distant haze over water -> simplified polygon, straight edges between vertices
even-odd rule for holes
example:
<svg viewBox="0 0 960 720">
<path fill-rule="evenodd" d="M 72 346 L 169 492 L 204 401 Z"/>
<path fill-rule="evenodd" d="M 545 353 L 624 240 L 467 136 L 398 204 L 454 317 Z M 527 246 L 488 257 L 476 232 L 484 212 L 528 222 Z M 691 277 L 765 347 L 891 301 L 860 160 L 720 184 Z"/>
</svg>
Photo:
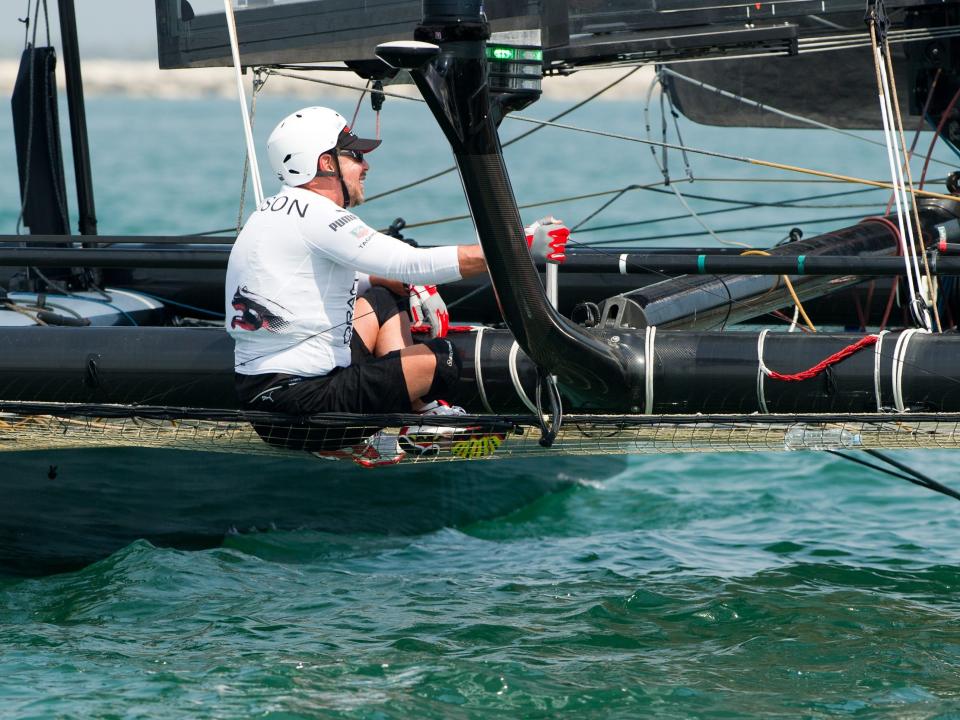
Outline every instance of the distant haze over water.
<svg viewBox="0 0 960 720">
<path fill-rule="evenodd" d="M 90 57 L 133 59 L 156 59 L 155 15 L 153 0 L 137 0 L 122 2 L 114 0 L 82 0 L 75 3 L 80 49 L 83 54 Z M 0 58 L 18 57 L 24 46 L 24 24 L 16 21 L 26 16 L 27 3 L 22 0 L 3 3 L 3 12 L 0 18 Z M 56 2 L 48 1 L 51 40 L 55 46 L 60 47 L 59 20 Z M 46 44 L 46 37 L 41 6 L 37 36 L 37 45 Z"/>
<path fill-rule="evenodd" d="M 236 97 L 236 86 L 232 68 L 225 67 L 160 70 L 156 59 L 140 60 L 94 57 L 85 55 L 82 64 L 82 74 L 86 96 L 109 95 L 170 99 L 177 98 Z M 544 98 L 556 100 L 578 100 L 626 75 L 630 68 L 583 71 L 567 77 L 552 77 L 544 79 Z M 356 91 L 331 85 L 320 86 L 313 82 L 273 76 L 264 88 L 269 94 L 307 98 L 328 97 L 356 97 Z M 643 97 L 653 76 L 653 69 L 646 66 L 599 97 L 605 100 L 622 100 Z M 19 68 L 19 56 L 0 60 L 0 93 L 10 96 Z M 309 72 L 311 77 L 359 88 L 366 82 L 351 72 Z M 389 85 L 387 91 L 420 97 L 413 85 Z M 58 81 L 61 91 L 65 88 L 62 58 L 57 67 Z M 252 77 L 249 73 L 243 79 L 249 95 Z"/>
</svg>

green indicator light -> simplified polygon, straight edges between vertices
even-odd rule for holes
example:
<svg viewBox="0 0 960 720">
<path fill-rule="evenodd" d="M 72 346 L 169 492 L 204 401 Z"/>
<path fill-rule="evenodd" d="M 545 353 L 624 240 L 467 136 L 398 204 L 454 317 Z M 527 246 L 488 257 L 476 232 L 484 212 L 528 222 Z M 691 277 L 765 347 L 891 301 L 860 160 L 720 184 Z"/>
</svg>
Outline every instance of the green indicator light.
<svg viewBox="0 0 960 720">
<path fill-rule="evenodd" d="M 543 59 L 543 52 L 540 48 L 519 47 L 507 45 L 488 45 L 486 48 L 486 59 L 502 62 L 516 61 L 530 63 L 542 63 Z"/>
<path fill-rule="evenodd" d="M 488 47 L 487 52 L 488 58 L 504 61 L 505 60 L 512 60 L 516 58 L 516 50 L 513 48 L 498 46 Z"/>
</svg>

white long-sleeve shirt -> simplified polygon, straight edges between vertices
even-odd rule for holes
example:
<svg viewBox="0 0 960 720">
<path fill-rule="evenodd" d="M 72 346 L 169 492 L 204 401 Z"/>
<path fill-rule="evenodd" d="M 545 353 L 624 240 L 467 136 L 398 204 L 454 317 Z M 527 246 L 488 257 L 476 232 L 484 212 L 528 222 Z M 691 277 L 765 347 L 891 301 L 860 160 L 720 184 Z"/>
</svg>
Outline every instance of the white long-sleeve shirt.
<svg viewBox="0 0 960 720">
<path fill-rule="evenodd" d="M 284 187 L 278 194 L 265 200 L 245 224 L 232 249 L 226 275 L 226 328 L 235 341 L 235 371 L 247 375 L 278 373 L 306 376 L 324 375 L 337 366 L 349 366 L 353 313 L 362 273 L 418 284 L 439 284 L 461 279 L 456 245 L 421 250 L 371 229 L 348 209 L 343 209 L 325 197 L 301 188 Z"/>
</svg>

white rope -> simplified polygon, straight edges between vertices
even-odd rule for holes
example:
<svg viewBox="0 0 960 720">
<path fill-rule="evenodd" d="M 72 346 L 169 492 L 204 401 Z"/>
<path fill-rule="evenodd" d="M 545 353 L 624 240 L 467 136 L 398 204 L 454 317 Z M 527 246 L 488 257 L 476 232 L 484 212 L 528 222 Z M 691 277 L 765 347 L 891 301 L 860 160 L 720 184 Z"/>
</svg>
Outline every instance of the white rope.
<svg viewBox="0 0 960 720">
<path fill-rule="evenodd" d="M 243 126 L 255 197 L 258 207 L 262 204 L 264 197 L 250 120 L 247 108 L 245 91 L 243 85 L 240 60 L 239 47 L 237 36 L 236 23 L 231 0 L 224 0 L 224 4 L 230 40 L 236 81 L 240 103 Z"/>
<path fill-rule="evenodd" d="M 536 406 L 530 399 L 525 391 L 520 380 L 517 368 L 517 357 L 519 349 L 518 343 L 514 341 L 510 350 L 508 361 L 510 376 L 515 390 L 526 407 L 532 411 L 535 415 L 540 415 Z"/>
<path fill-rule="evenodd" d="M 904 181 L 903 169 L 908 163 L 906 149 L 900 146 L 891 95 L 888 91 L 890 87 L 890 79 L 887 73 L 885 60 L 879 42 L 873 42 L 873 53 L 878 82 L 878 92 L 884 133 L 894 192 L 898 226 L 900 233 L 900 244 L 904 260 L 910 298 L 911 313 L 927 330 L 933 326 L 928 312 L 919 310 L 922 306 L 918 301 L 918 294 L 923 286 L 923 275 L 920 269 L 915 248 L 915 236 L 909 214 L 910 203 Z M 871 23 L 871 38 L 875 41 L 876 25 Z"/>
<path fill-rule="evenodd" d="M 766 402 L 764 387 L 764 379 L 770 372 L 763 360 L 765 338 L 770 329 L 763 329 L 758 336 L 757 350 L 758 360 L 757 385 L 757 398 L 761 414 L 769 414 Z"/>
<path fill-rule="evenodd" d="M 892 378 L 892 383 L 894 406 L 898 412 L 906 412 L 905 404 L 903 400 L 902 383 L 907 348 L 911 339 L 918 333 L 926 334 L 930 331 L 921 329 L 907 329 L 901 333 L 898 339 L 893 353 Z"/>
<path fill-rule="evenodd" d="M 654 401 L 655 338 L 656 336 L 656 326 L 647 326 L 645 336 L 644 364 L 645 366 L 645 414 L 649 415 L 653 413 Z"/>
<path fill-rule="evenodd" d="M 885 93 L 885 98 L 890 127 L 890 132 L 897 161 L 896 169 L 897 171 L 896 182 L 906 216 L 907 239 L 915 274 L 915 282 L 919 286 L 919 281 L 923 276 L 920 269 L 917 257 L 913 223 L 909 221 L 910 204 L 905 180 L 904 169 L 908 163 L 906 148 L 903 148 L 899 142 L 900 135 L 896 132 L 898 127 L 896 122 L 891 93 Z M 892 87 L 887 73 L 887 67 L 885 62 L 881 62 L 880 69 L 881 78 L 885 89 Z M 883 60 L 882 54 L 878 59 Z"/>
<path fill-rule="evenodd" d="M 882 330 L 877 335 L 877 341 L 874 346 L 874 386 L 876 402 L 876 408 L 878 413 L 883 412 L 882 405 L 882 389 L 880 372 L 881 370 L 882 345 L 884 336 L 890 332 L 887 330 Z"/>
<path fill-rule="evenodd" d="M 899 178 L 899 165 L 896 160 L 894 148 L 896 141 L 892 134 L 887 97 L 881 74 L 878 78 L 878 97 L 880 104 L 882 122 L 891 177 L 895 187 L 894 196 L 901 251 L 904 260 L 909 293 L 911 302 L 915 302 L 916 296 L 916 289 L 914 283 L 914 276 L 910 262 L 910 255 L 913 249 L 907 242 L 907 234 L 904 225 L 904 210 L 901 196 L 902 182 Z M 884 67 L 878 46 L 874 51 L 874 58 L 878 72 Z"/>
<path fill-rule="evenodd" d="M 487 328 L 484 326 L 477 328 L 474 352 L 474 359 L 475 379 L 482 404 L 486 412 L 493 414 L 493 411 L 489 403 L 485 390 L 482 374 L 481 354 L 482 338 L 484 333 Z"/>
<path fill-rule="evenodd" d="M 799 305 L 795 305 L 791 324 L 788 328 L 788 333 L 792 333 L 796 331 L 798 323 L 799 315 Z"/>
<path fill-rule="evenodd" d="M 628 254 L 624 253 L 619 256 L 619 270 L 620 274 L 624 275 L 628 274 L 627 265 L 627 260 Z"/>
</svg>

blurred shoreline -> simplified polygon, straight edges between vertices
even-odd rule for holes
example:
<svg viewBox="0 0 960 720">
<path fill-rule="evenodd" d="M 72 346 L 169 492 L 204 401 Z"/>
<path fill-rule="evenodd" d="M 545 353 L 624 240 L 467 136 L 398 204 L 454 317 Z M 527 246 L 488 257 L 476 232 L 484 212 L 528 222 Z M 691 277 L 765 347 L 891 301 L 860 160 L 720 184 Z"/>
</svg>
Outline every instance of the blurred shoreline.
<svg viewBox="0 0 960 720">
<path fill-rule="evenodd" d="M 154 60 L 87 59 L 83 61 L 82 72 L 85 96 L 117 95 L 130 97 L 164 99 L 231 98 L 236 97 L 236 86 L 232 68 L 201 68 L 181 70 L 160 70 Z M 566 77 L 549 77 L 544 79 L 544 100 L 579 100 L 627 74 L 630 68 L 582 71 Z M 267 95 L 306 98 L 355 96 L 356 90 L 283 77 L 271 76 L 262 91 Z M 644 97 L 653 77 L 653 67 L 643 67 L 597 99 L 611 101 L 631 100 Z M 0 59 L 0 92 L 9 97 L 15 83 L 19 59 Z M 308 74 L 323 81 L 362 87 L 365 81 L 352 73 L 327 71 Z M 393 85 L 386 90 L 416 97 L 416 90 L 410 85 Z M 58 87 L 64 89 L 62 63 L 57 63 Z M 249 95 L 252 80 L 249 72 L 243 79 Z"/>
</svg>

